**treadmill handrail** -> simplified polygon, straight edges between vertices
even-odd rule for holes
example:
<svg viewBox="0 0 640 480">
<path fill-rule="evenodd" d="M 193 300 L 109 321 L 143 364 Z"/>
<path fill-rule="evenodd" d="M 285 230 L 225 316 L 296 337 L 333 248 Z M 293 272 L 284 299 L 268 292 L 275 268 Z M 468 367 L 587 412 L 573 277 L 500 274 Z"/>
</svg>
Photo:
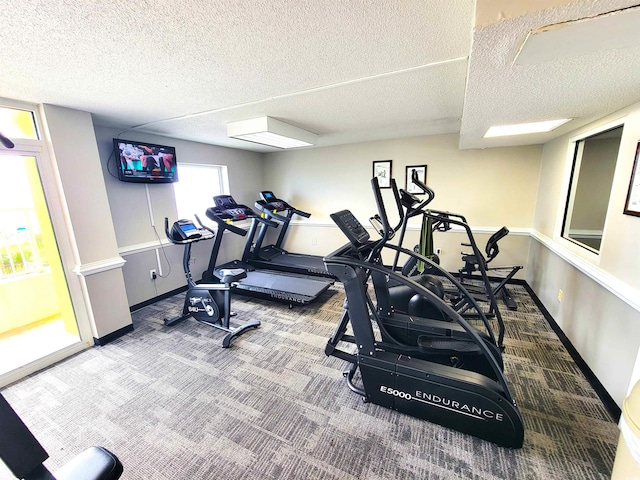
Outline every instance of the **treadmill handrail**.
<svg viewBox="0 0 640 480">
<path fill-rule="evenodd" d="M 247 234 L 246 230 L 236 226 L 226 220 L 221 218 L 216 212 L 216 208 L 211 207 L 206 210 L 206 214 L 208 218 L 215 222 L 224 230 L 229 230 L 233 233 L 243 236 Z M 258 221 L 272 227 L 277 228 L 278 224 L 272 221 L 255 214 L 255 216 L 247 216 L 241 220 L 247 220 L 249 219 Z"/>
<path fill-rule="evenodd" d="M 288 223 L 291 219 L 287 217 L 268 209 L 265 205 L 261 205 L 260 202 L 264 202 L 260 200 L 255 203 L 255 207 L 259 210 L 266 216 L 269 218 L 273 218 L 283 223 Z"/>
<path fill-rule="evenodd" d="M 286 211 L 291 212 L 288 217 L 291 217 L 291 214 L 296 214 L 306 218 L 310 218 L 311 214 L 305 211 L 299 209 L 293 206 L 287 202 L 279 198 L 277 198 L 269 202 L 263 199 L 261 200 L 257 200 L 255 203 L 256 208 L 265 213 L 269 212 L 278 215 L 278 213 L 272 209 L 268 209 L 268 204 L 270 204 L 278 202 L 282 204 L 283 208 L 281 211 Z"/>
<path fill-rule="evenodd" d="M 420 284 L 408 278 L 394 272 L 383 266 L 350 258 L 340 257 L 329 257 L 324 260 L 328 265 L 345 266 L 349 267 L 353 269 L 359 268 L 365 271 L 369 270 L 373 270 L 389 276 L 393 280 L 398 282 L 411 288 L 418 294 L 432 299 L 444 313 L 463 327 L 473 341 L 477 344 L 493 371 L 500 385 L 503 389 L 507 400 L 515 406 L 516 404 L 502 371 L 487 346 L 472 326 L 459 314 L 454 309 L 432 292 Z M 351 322 L 355 321 L 352 317 Z"/>
</svg>

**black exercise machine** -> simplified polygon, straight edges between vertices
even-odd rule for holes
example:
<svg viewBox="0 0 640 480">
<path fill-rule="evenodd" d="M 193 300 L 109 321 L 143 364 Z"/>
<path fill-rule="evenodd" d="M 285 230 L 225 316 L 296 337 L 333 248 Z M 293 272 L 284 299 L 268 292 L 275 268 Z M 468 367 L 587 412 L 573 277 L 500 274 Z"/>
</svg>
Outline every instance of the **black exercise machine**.
<svg viewBox="0 0 640 480">
<path fill-rule="evenodd" d="M 517 304 L 513 299 L 506 285 L 522 267 L 521 265 L 509 266 L 488 266 L 499 252 L 498 242 L 510 233 L 505 225 L 492 235 L 488 240 L 485 247 L 486 258 L 477 246 L 473 235 L 464 216 L 455 213 L 429 210 L 423 219 L 419 252 L 430 258 L 438 256 L 433 253 L 433 231 L 447 231 L 451 229 L 451 225 L 458 225 L 464 228 L 468 238 L 468 243 L 462 243 L 462 246 L 472 248 L 471 252 L 461 252 L 464 265 L 459 271 L 460 281 L 466 285 L 470 292 L 474 294 L 475 298 L 489 304 L 488 315 L 495 316 L 497 308 L 495 299 L 499 294 L 509 310 L 517 310 Z M 435 193 L 418 178 L 417 172 L 413 171 L 412 180 L 427 196 L 427 200 L 421 203 L 418 197 L 402 190 L 402 200 L 407 210 L 426 210 L 426 206 L 433 200 Z M 499 275 L 498 284 L 494 288 L 489 281 L 488 275 L 490 271 L 496 272 L 507 271 L 506 275 Z M 470 282 L 470 280 L 477 280 L 482 286 Z"/>
<path fill-rule="evenodd" d="M 4 397 L 0 393 L 0 457 L 15 477 L 19 479 L 30 480 L 115 480 L 121 477 L 123 470 L 123 465 L 115 455 L 104 447 L 94 446 L 89 448 L 74 458 L 53 474 L 47 468 L 44 463 L 50 456 Z"/>
<path fill-rule="evenodd" d="M 309 218 L 310 214 L 294 207 L 285 201 L 276 197 L 272 191 L 260 191 L 261 199 L 255 202 L 255 206 L 266 218 L 277 222 L 280 226 L 280 232 L 275 244 L 262 246 L 266 235 L 270 227 L 266 224 L 262 224 L 258 233 L 256 241 L 251 252 L 249 252 L 245 261 L 258 268 L 270 269 L 287 272 L 324 277 L 332 277 L 330 273 L 327 271 L 321 256 L 288 252 L 282 246 L 291 221 L 294 215 Z"/>
<path fill-rule="evenodd" d="M 374 270 L 368 273 L 362 280 L 365 285 L 371 277 L 376 303 L 370 298 L 369 289 L 365 287 L 365 295 L 372 312 L 371 317 L 378 327 L 383 347 L 389 351 L 481 373 L 493 378 L 493 372 L 474 342 L 470 340 L 466 331 L 446 315 L 435 301 L 418 294 L 412 289 Z M 336 252 L 331 256 L 348 256 L 371 263 L 382 265 L 382 249 L 386 248 L 404 253 L 419 260 L 427 262 L 454 285 L 459 286 L 461 295 L 470 296 L 454 276 L 443 270 L 438 265 L 414 252 L 387 243 L 392 238 L 393 230 L 380 228 L 381 240 L 371 240 L 368 233 L 350 211 L 346 210 L 331 215 L 332 219 L 351 242 Z M 485 343 L 501 369 L 503 365 L 501 352 L 496 338 L 487 319 L 483 315 L 479 306 L 471 297 L 470 302 L 477 309 L 485 331 L 476 330 L 477 334 Z M 406 314 L 397 310 L 391 302 L 392 292 L 402 288 L 407 298 L 417 297 L 421 300 L 415 309 L 418 313 Z M 329 356 L 340 341 L 354 343 L 354 338 L 346 334 L 349 318 L 343 311 L 343 316 L 334 334 L 327 344 L 325 352 Z M 420 284 L 441 298 L 441 292 L 422 282 L 423 278 L 411 277 L 412 281 Z M 375 194 L 379 209 L 386 219 L 386 212 L 379 190 Z"/>
<path fill-rule="evenodd" d="M 428 196 L 424 201 L 415 195 L 401 189 L 399 194 L 400 200 L 405 209 L 398 246 L 402 246 L 409 219 L 421 215 L 423 219 L 423 228 L 419 252 L 428 258 L 432 253 L 432 240 L 430 236 L 433 231 L 440 231 L 445 232 L 451 230 L 454 225 L 465 231 L 468 241 L 465 245 L 471 248 L 469 256 L 473 255 L 479 258 L 484 258 L 475 241 L 473 233 L 465 217 L 452 212 L 429 209 L 428 205 L 435 196 L 435 192 L 422 182 L 414 170 L 411 181 Z M 480 263 L 476 269 L 476 279 L 480 282 L 481 286 L 473 288 L 473 298 L 487 304 L 487 308 L 483 312 L 486 317 L 495 318 L 498 324 L 498 344 L 502 349 L 505 329 L 501 313 L 498 307 L 495 295 L 500 291 L 493 287 L 484 264 Z M 454 287 L 453 291 L 446 292 L 448 298 L 455 310 L 466 317 L 474 318 L 478 316 L 478 312 L 469 302 L 467 297 L 458 295 L 458 289 Z M 422 267 L 418 264 L 417 273 L 434 274 L 431 270 L 424 270 L 424 261 Z M 393 265 L 394 271 L 397 267 L 399 254 L 396 254 Z M 406 298 L 398 296 L 397 307 L 402 310 L 403 306 L 399 299 Z M 503 288 L 506 281 L 499 288 Z M 402 269 L 407 270 L 407 265 Z M 465 282 L 466 287 L 470 286 Z"/>
<path fill-rule="evenodd" d="M 227 231 L 247 237 L 242 259 L 248 258 L 253 246 L 252 240 L 255 236 L 259 224 L 265 224 L 276 229 L 278 223 L 262 217 L 246 205 L 237 204 L 231 195 L 220 195 L 213 197 L 215 206 L 207 209 L 206 214 L 208 218 L 216 223 L 218 227 L 218 233 L 214 242 L 207 270 L 203 274 L 203 281 L 209 281 L 219 275 L 220 269 L 239 268 L 245 270 L 247 276 L 232 286 L 232 290 L 239 294 L 286 303 L 291 307 L 295 304 L 307 304 L 314 301 L 334 283 L 333 279 L 327 278 L 315 277 L 265 269 L 258 269 L 243 260 L 234 260 L 218 266 L 217 261 L 224 232 Z M 236 227 L 231 223 L 246 220 L 252 221 L 249 231 Z"/>
<path fill-rule="evenodd" d="M 485 249 L 486 257 L 481 254 L 465 252 L 461 252 L 462 258 L 464 265 L 459 271 L 459 277 L 461 282 L 469 284 L 470 280 L 478 278 L 477 272 L 480 272 L 483 268 L 486 272 L 495 271 L 507 271 L 507 274 L 502 276 L 500 281 L 493 289 L 493 296 L 500 295 L 504 303 L 508 309 L 513 311 L 517 310 L 517 305 L 506 285 L 523 266 L 522 265 L 506 266 L 489 266 L 490 262 L 495 259 L 499 252 L 499 247 L 498 242 L 509 234 L 508 228 L 504 226 L 489 237 Z M 487 292 L 469 286 L 468 289 L 477 295 L 481 295 Z M 471 246 L 467 243 L 463 243 L 463 246 Z"/>
<path fill-rule="evenodd" d="M 234 315 L 230 309 L 230 294 L 232 286 L 246 277 L 246 271 L 241 268 L 220 269 L 216 272 L 218 283 L 206 283 L 196 284 L 191 274 L 189 265 L 192 244 L 201 241 L 216 238 L 215 232 L 202 224 L 196 215 L 196 218 L 200 224 L 200 229 L 190 220 L 177 220 L 169 231 L 168 218 L 165 217 L 165 233 L 170 242 L 174 244 L 184 246 L 183 259 L 183 267 L 188 286 L 181 315 L 171 319 L 165 319 L 165 325 L 171 326 L 189 317 L 213 327 L 227 332 L 222 342 L 222 348 L 229 348 L 233 339 L 251 329 L 259 328 L 260 321 L 249 321 L 235 328 L 230 327 L 230 317 Z M 244 230 L 238 229 L 243 233 L 244 235 Z"/>
<path fill-rule="evenodd" d="M 343 319 L 351 325 L 356 351 L 352 353 L 340 349 L 335 345 L 326 353 L 351 363 L 345 375 L 349 388 L 362 396 L 364 400 L 479 437 L 505 447 L 521 448 L 524 438 L 523 421 L 499 364 L 485 342 L 461 315 L 443 300 L 421 285 L 378 263 L 357 259 L 360 250 L 371 247 L 367 242 L 351 241 L 348 249 L 342 248 L 325 259 L 328 270 L 339 278 L 345 287 L 346 299 Z M 375 273 L 389 277 L 396 282 L 411 288 L 418 294 L 431 300 L 454 322 L 462 328 L 478 350 L 493 373 L 492 378 L 476 372 L 437 363 L 393 351 L 376 337 L 371 320 L 376 308 L 367 297 L 366 278 Z M 351 231 L 356 239 L 360 237 L 363 229 L 352 221 L 352 216 L 343 214 L 345 227 Z M 360 372 L 362 388 L 353 382 L 356 371 Z M 387 219 L 380 215 L 385 231 L 390 230 Z M 377 186 L 377 177 L 372 182 Z"/>
</svg>

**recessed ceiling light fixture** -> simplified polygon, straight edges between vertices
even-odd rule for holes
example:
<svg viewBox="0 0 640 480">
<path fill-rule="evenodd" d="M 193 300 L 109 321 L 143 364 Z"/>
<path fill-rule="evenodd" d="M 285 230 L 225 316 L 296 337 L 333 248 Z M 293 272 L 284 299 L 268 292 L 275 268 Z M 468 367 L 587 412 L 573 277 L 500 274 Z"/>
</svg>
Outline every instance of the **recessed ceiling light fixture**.
<svg viewBox="0 0 640 480">
<path fill-rule="evenodd" d="M 571 120 L 572 119 L 558 119 L 556 120 L 552 120 L 528 123 L 508 125 L 494 126 L 490 127 L 483 137 L 485 138 L 498 137 L 503 136 L 518 135 L 534 133 L 549 132 Z"/>
<path fill-rule="evenodd" d="M 267 116 L 247 120 L 232 122 L 227 124 L 227 133 L 228 137 L 239 139 L 283 149 L 301 147 L 314 145 L 317 139 L 317 135 L 299 128 Z"/>
</svg>

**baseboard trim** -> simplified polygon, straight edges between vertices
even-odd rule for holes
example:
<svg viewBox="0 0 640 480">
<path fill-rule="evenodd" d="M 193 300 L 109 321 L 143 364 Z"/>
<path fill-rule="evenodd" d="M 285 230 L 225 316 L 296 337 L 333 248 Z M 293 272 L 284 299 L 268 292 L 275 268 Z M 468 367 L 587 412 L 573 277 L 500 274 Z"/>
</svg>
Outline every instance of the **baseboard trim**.
<svg viewBox="0 0 640 480">
<path fill-rule="evenodd" d="M 550 313 L 542 303 L 528 283 L 526 281 L 516 282 L 524 286 L 549 324 L 571 356 L 573 360 L 584 375 L 614 420 L 618 422 L 621 415 L 621 409 L 616 403 L 578 352 L 556 322 Z"/>
<path fill-rule="evenodd" d="M 134 329 L 133 323 L 127 326 L 117 330 L 109 334 L 99 338 L 93 338 L 94 344 L 99 346 L 103 346 L 112 341 L 128 333 L 132 332 Z"/>
<path fill-rule="evenodd" d="M 187 291 L 187 287 L 186 285 L 170 291 L 142 302 L 134 305 L 130 307 L 130 312 L 134 313 L 133 312 L 145 307 L 153 304 L 159 301 L 170 297 L 183 292 Z"/>
</svg>

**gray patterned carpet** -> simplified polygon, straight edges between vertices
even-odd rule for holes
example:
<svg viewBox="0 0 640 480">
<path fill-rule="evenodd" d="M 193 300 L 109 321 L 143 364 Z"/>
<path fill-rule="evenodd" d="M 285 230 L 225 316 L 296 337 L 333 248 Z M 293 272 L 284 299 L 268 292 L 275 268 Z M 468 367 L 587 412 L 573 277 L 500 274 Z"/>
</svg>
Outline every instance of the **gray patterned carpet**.
<svg viewBox="0 0 640 480">
<path fill-rule="evenodd" d="M 519 306 L 518 312 L 503 311 L 507 325 L 505 371 L 524 418 L 525 440 L 522 450 L 511 450 L 362 401 L 346 387 L 341 373 L 345 365 L 338 359 L 324 357 L 323 348 L 339 317 L 344 293 L 334 286 L 318 304 L 289 310 L 288 306 L 235 296 L 233 305 L 239 319 L 259 319 L 263 326 L 238 338 L 230 349 L 220 349 L 221 332 L 191 319 L 167 328 L 161 320 L 180 311 L 183 294 L 134 312 L 135 331 L 103 347 L 95 347 L 2 390 L 5 396 L 52 455 L 47 464 L 53 470 L 89 445 L 100 444 L 114 451 L 125 465 L 124 479 L 459 479 L 609 479 L 618 438 L 617 426 L 522 286 L 511 287 Z M 12 478 L 1 463 L 0 478 Z"/>
</svg>

